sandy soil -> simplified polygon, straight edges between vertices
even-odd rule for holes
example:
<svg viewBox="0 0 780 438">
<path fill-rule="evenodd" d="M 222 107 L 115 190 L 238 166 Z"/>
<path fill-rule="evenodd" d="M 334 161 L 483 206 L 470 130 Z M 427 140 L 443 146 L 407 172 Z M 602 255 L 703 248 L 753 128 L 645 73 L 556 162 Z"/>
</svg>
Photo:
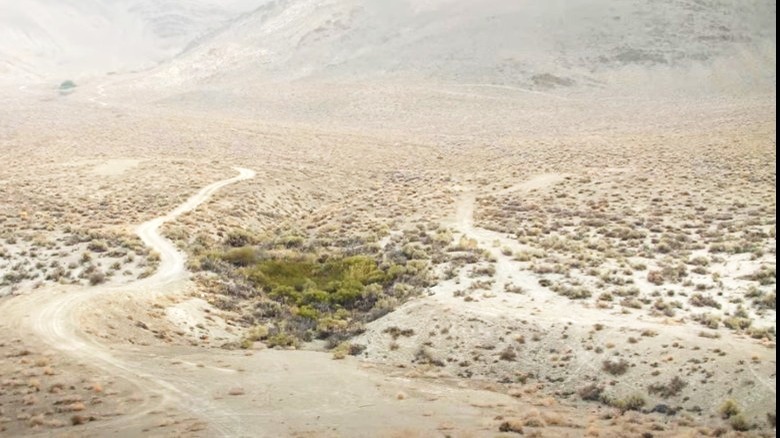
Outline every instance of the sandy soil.
<svg viewBox="0 0 780 438">
<path fill-rule="evenodd" d="M 775 138 L 773 97 L 664 100 L 565 96 L 566 100 L 494 86 L 438 84 L 264 86 L 245 90 L 248 104 L 212 109 L 209 101 L 183 97 L 150 104 L 110 80 L 100 80 L 65 98 L 39 86 L 8 94 L 9 106 L 0 118 L 1 159 L 11 164 L 0 169 L 0 274 L 27 272 L 29 276 L 0 290 L 0 329 L 0 432 L 11 435 L 132 436 L 496 436 L 514 424 L 538 436 L 698 436 L 735 431 L 719 409 L 733 399 L 753 427 L 745 435 L 772 435 L 765 415 L 775 410 Z M 195 248 L 212 250 L 237 228 L 263 239 L 292 235 L 328 248 L 351 249 L 355 240 L 392 254 L 422 245 L 422 230 L 439 230 L 450 246 L 467 245 L 476 262 L 457 264 L 458 249 L 426 258 L 436 284 L 370 324 L 351 342 L 367 347 L 361 355 L 337 361 L 316 342 L 303 351 L 264 348 L 262 341 L 243 351 L 234 348 L 254 323 L 252 309 L 214 305 L 220 297 L 200 279 Z M 599 400 L 583 401 L 579 391 L 590 384 L 614 400 L 640 395 L 646 400 L 640 411 L 624 411 Z M 650 392 L 651 385 L 665 385 L 677 376 L 686 384 L 669 397 Z M 93 267 L 112 274 L 93 285 L 85 272 Z M 627 361 L 624 374 L 605 372 L 604 362 Z M 71 276 L 49 279 L 56 260 Z M 685 275 L 650 282 L 654 272 Z M 565 294 L 587 289 L 592 294 L 574 300 Z M 393 336 L 393 329 L 411 329 L 411 335 Z"/>
<path fill-rule="evenodd" d="M 477 290 L 465 300 L 459 293 L 470 280 L 466 273 L 433 287 L 430 294 L 406 304 L 393 313 L 369 325 L 367 332 L 357 340 L 369 346 L 367 356 L 384 363 L 410 363 L 419 349 L 425 348 L 438 358 L 447 358 L 447 370 L 454 375 L 473 377 L 499 375 L 511 380 L 519 373 L 531 373 L 542 385 L 560 393 L 572 393 L 589 382 L 602 380 L 601 362 L 611 356 L 620 357 L 624 351 L 633 363 L 630 375 L 611 381 L 614 394 L 642 393 L 645 383 L 655 380 L 657 375 L 671 375 L 689 368 L 686 363 L 699 363 L 714 350 L 718 353 L 710 364 L 696 368 L 696 372 L 710 376 L 682 402 L 686 408 L 702 407 L 705 413 L 715 411 L 725 398 L 736 397 L 745 401 L 748 410 L 761 410 L 774 405 L 776 377 L 773 345 L 745 340 L 745 336 L 726 333 L 716 339 L 702 338 L 699 324 L 682 319 L 638 315 L 618 309 L 605 309 L 574 302 L 539 285 L 534 275 L 523 270 L 519 262 L 504 252 L 506 247 L 515 252 L 522 250 L 520 244 L 502 234 L 475 226 L 473 219 L 475 192 L 466 188 L 458 198 L 456 213 L 451 220 L 454 228 L 466 238 L 473 238 L 495 258 L 494 284 L 486 290 Z M 389 348 L 388 327 L 419 328 L 419 321 L 435 321 L 435 327 L 423 328 L 403 342 L 400 348 Z M 534 177 L 513 187 L 512 191 L 540 190 L 563 181 L 562 175 L 547 174 Z M 502 363 L 493 359 L 506 348 L 517 352 L 519 357 Z M 642 341 L 637 348 L 616 347 L 633 335 Z M 450 359 L 471 355 L 476 358 L 483 354 L 488 356 L 469 364 Z M 505 293 L 505 285 L 522 286 L 522 293 Z M 736 390 L 729 384 L 736 376 L 745 383 Z M 593 352 L 593 345 L 607 345 L 607 353 Z M 536 341 L 533 346 L 522 345 L 533 337 Z M 549 366 L 564 355 L 567 361 Z M 515 342 L 518 337 L 524 338 L 522 343 Z M 656 354 L 659 362 L 651 362 Z M 669 402 L 658 398 L 657 403 Z M 497 339 L 497 332 L 505 335 Z M 598 333 L 592 328 L 599 325 Z"/>
<path fill-rule="evenodd" d="M 492 392 L 466 389 L 440 383 L 412 381 L 396 372 L 379 373 L 353 360 L 334 361 L 324 353 L 286 351 L 238 352 L 214 352 L 198 348 L 143 346 L 131 348 L 112 346 L 89 335 L 95 312 L 103 313 L 106 305 L 128 297 L 133 301 L 144 301 L 161 294 L 176 295 L 186 277 L 183 255 L 158 233 L 161 224 L 195 208 L 222 187 L 255 176 L 251 170 L 241 169 L 239 176 L 210 185 L 168 214 L 138 226 L 137 232 L 143 241 L 162 255 L 158 272 L 151 277 L 121 286 L 63 290 L 52 288 L 20 296 L 3 303 L 4 324 L 16 325 L 19 333 L 33 336 L 66 357 L 78 360 L 97 372 L 119 378 L 120 386 L 133 388 L 135 402 L 125 406 L 121 416 L 110 420 L 98 416 L 95 423 L 74 428 L 69 432 L 84 436 L 100 436 L 111 431 L 126 435 L 145 434 L 157 429 L 166 434 L 186 435 L 253 436 L 306 435 L 363 436 L 369 430 L 378 435 L 442 433 L 451 430 L 485 433 L 494 429 L 495 416 L 511 415 L 520 411 L 520 403 L 508 396 Z M 188 320 L 187 306 L 169 307 L 169 313 Z M 14 427 L 7 432 L 19 433 Z M 113 320 L 118 325 L 129 323 Z"/>
</svg>

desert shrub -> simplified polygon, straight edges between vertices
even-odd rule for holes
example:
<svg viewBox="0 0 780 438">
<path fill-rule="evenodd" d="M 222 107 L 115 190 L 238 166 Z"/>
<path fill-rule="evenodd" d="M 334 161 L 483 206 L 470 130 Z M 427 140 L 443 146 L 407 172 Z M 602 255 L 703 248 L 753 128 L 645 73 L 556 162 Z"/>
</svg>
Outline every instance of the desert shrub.
<svg viewBox="0 0 780 438">
<path fill-rule="evenodd" d="M 639 295 L 640 294 L 640 290 L 636 287 L 630 287 L 628 288 L 617 288 L 612 291 L 612 292 L 615 296 L 624 297 L 635 297 Z"/>
<path fill-rule="evenodd" d="M 269 347 L 298 347 L 298 341 L 297 337 L 291 334 L 283 332 L 279 332 L 273 335 L 272 335 L 267 338 L 266 343 Z"/>
<path fill-rule="evenodd" d="M 299 307 L 292 312 L 302 318 L 314 320 L 318 320 L 320 315 L 319 311 L 313 307 L 309 305 L 306 305 Z"/>
<path fill-rule="evenodd" d="M 664 398 L 667 398 L 675 396 L 680 393 L 681 390 L 687 386 L 687 383 L 678 376 L 674 376 L 668 383 L 664 384 L 659 383 L 651 384 L 648 388 L 649 394 L 657 394 Z"/>
<path fill-rule="evenodd" d="M 728 328 L 734 330 L 743 330 L 749 328 L 753 322 L 749 318 L 733 316 L 728 318 L 723 321 L 723 324 Z"/>
<path fill-rule="evenodd" d="M 669 303 L 665 302 L 662 298 L 658 298 L 654 303 L 653 306 L 656 310 L 661 311 L 665 315 L 672 318 L 675 314 L 674 306 L 675 308 L 675 302 Z"/>
<path fill-rule="evenodd" d="M 706 296 L 700 293 L 696 293 L 690 297 L 689 302 L 692 305 L 696 307 L 710 307 L 714 308 L 719 309 L 721 308 L 721 304 L 716 300 L 710 296 Z"/>
<path fill-rule="evenodd" d="M 735 416 L 740 414 L 741 410 L 738 405 L 734 400 L 729 399 L 723 402 L 719 408 L 719 412 L 722 418 L 727 419 Z"/>
<path fill-rule="evenodd" d="M 240 345 L 242 348 L 246 349 L 251 347 L 255 341 L 263 340 L 267 338 L 269 334 L 269 330 L 266 326 L 262 325 L 258 325 L 246 331 Z"/>
<path fill-rule="evenodd" d="M 578 393 L 581 399 L 588 401 L 597 401 L 601 400 L 604 387 L 597 384 L 593 383 L 579 389 Z"/>
<path fill-rule="evenodd" d="M 654 271 L 649 271 L 647 275 L 647 281 L 653 284 L 658 285 L 662 285 L 664 282 L 664 277 L 661 271 L 653 270 Z"/>
<path fill-rule="evenodd" d="M 428 349 L 422 346 L 416 351 L 413 362 L 421 364 L 428 364 L 440 367 L 444 367 L 445 363 L 441 360 L 435 357 Z"/>
<path fill-rule="evenodd" d="M 297 248 L 303 246 L 305 240 L 302 236 L 296 235 L 287 235 L 282 237 L 277 240 L 276 244 L 288 248 Z"/>
<path fill-rule="evenodd" d="M 337 359 L 338 360 L 343 359 L 349 354 L 350 348 L 350 344 L 347 342 L 343 342 L 337 346 L 333 349 L 331 351 L 333 359 Z"/>
<path fill-rule="evenodd" d="M 742 431 L 742 432 L 750 430 L 752 428 L 750 423 L 748 421 L 742 414 L 737 414 L 729 419 L 729 423 L 732 428 L 736 431 Z"/>
<path fill-rule="evenodd" d="M 526 291 L 520 286 L 514 284 L 506 283 L 504 287 L 504 291 L 508 293 L 522 294 Z"/>
<path fill-rule="evenodd" d="M 258 256 L 258 252 L 255 248 L 248 246 L 231 249 L 220 255 L 221 259 L 233 265 L 244 267 L 254 264 L 257 260 Z"/>
<path fill-rule="evenodd" d="M 71 80 L 65 80 L 60 84 L 59 89 L 63 91 L 71 90 L 72 89 L 76 87 L 75 81 Z"/>
<path fill-rule="evenodd" d="M 517 354 L 515 350 L 510 346 L 509 346 L 503 350 L 499 355 L 499 359 L 506 361 L 512 361 L 516 360 L 517 356 Z"/>
<path fill-rule="evenodd" d="M 620 301 L 620 305 L 625 307 L 637 309 L 641 309 L 642 307 L 642 302 L 636 298 L 632 297 L 627 297 Z"/>
<path fill-rule="evenodd" d="M 524 426 L 536 428 L 542 428 L 546 426 L 544 420 L 537 414 L 530 414 L 532 415 L 527 415 L 523 422 Z"/>
<path fill-rule="evenodd" d="M 502 422 L 499 426 L 499 431 L 505 433 L 510 433 L 508 432 L 519 434 L 524 434 L 523 423 L 516 420 L 508 420 Z"/>
<path fill-rule="evenodd" d="M 247 246 L 256 243 L 254 235 L 245 230 L 237 229 L 228 233 L 225 239 L 225 243 L 229 246 L 235 248 Z"/>
<path fill-rule="evenodd" d="M 748 333 L 752 338 L 757 339 L 766 339 L 772 341 L 775 337 L 775 331 L 774 327 L 760 328 L 753 327 L 748 329 Z"/>
<path fill-rule="evenodd" d="M 695 266 L 699 266 L 703 267 L 708 266 L 710 262 L 708 258 L 703 256 L 698 256 L 688 261 L 688 263 Z"/>
<path fill-rule="evenodd" d="M 344 359 L 347 355 L 356 356 L 363 352 L 366 348 L 366 345 L 355 344 L 345 341 L 335 346 L 331 351 L 333 359 Z"/>
<path fill-rule="evenodd" d="M 64 96 L 69 94 L 75 91 L 76 85 L 75 81 L 69 80 L 65 80 L 59 85 L 58 90 L 60 94 Z"/>
<path fill-rule="evenodd" d="M 608 398 L 604 400 L 607 404 L 618 409 L 622 412 L 631 411 L 637 411 L 641 409 L 646 403 L 645 399 L 642 395 L 638 394 L 634 394 L 622 399 L 612 398 Z"/>
<path fill-rule="evenodd" d="M 222 293 L 256 301 L 256 308 L 248 322 L 282 323 L 284 337 L 273 332 L 265 341 L 270 345 L 287 346 L 289 336 L 308 341 L 314 338 L 324 339 L 334 347 L 362 330 L 362 325 L 387 313 L 404 300 L 417 293 L 430 281 L 430 262 L 423 260 L 409 260 L 398 264 L 386 259 L 380 264 L 376 256 L 359 254 L 321 253 L 301 254 L 289 249 L 267 249 L 276 245 L 275 241 L 257 246 L 228 247 L 223 251 L 212 251 L 201 257 L 199 263 L 201 268 L 220 274 L 223 279 L 227 279 L 219 289 Z M 240 233 L 233 239 L 236 244 L 244 241 Z M 269 308 L 270 303 L 276 304 L 270 313 L 259 309 Z M 230 293 L 231 288 L 238 290 L 238 294 Z"/>
<path fill-rule="evenodd" d="M 722 319 L 718 316 L 713 314 L 698 314 L 691 317 L 696 321 L 706 326 L 711 329 L 715 329 L 719 328 Z"/>
<path fill-rule="evenodd" d="M 678 264 L 673 266 L 672 265 L 664 266 L 661 271 L 661 275 L 663 276 L 664 280 L 674 283 L 679 283 L 682 279 L 688 275 L 686 267 L 682 262 Z"/>
<path fill-rule="evenodd" d="M 248 349 L 253 347 L 254 343 L 255 342 L 250 339 L 246 338 L 243 338 L 239 343 L 239 348 L 244 349 Z"/>
<path fill-rule="evenodd" d="M 385 284 L 391 280 L 372 258 L 364 256 L 354 256 L 345 258 L 334 258 L 321 263 L 306 258 L 284 259 L 266 259 L 245 270 L 245 274 L 251 283 L 269 293 L 271 297 L 289 304 L 302 305 L 351 308 L 358 307 L 361 301 L 367 298 L 375 301 L 376 295 L 383 289 L 367 288 L 373 284 Z"/>
<path fill-rule="evenodd" d="M 8 272 L 3 275 L 3 280 L 2 284 L 12 284 L 21 282 L 27 278 L 31 278 L 25 269 L 17 269 L 16 271 Z"/>
<path fill-rule="evenodd" d="M 402 336 L 407 337 L 411 337 L 415 333 L 413 329 L 401 329 L 395 326 L 386 328 L 382 332 L 388 334 L 395 340 Z"/>
<path fill-rule="evenodd" d="M 58 266 L 48 273 L 46 277 L 46 280 L 54 281 L 58 281 L 62 278 L 67 278 L 69 275 L 67 271 L 63 268 L 59 266 Z"/>
<path fill-rule="evenodd" d="M 473 277 L 484 276 L 491 277 L 495 275 L 496 271 L 495 266 L 491 264 L 483 267 L 476 267 L 471 271 L 470 275 L 473 279 Z"/>
<path fill-rule="evenodd" d="M 89 275 L 89 283 L 94 286 L 100 284 L 104 283 L 106 279 L 106 275 L 101 271 L 100 270 L 96 270 Z"/>
<path fill-rule="evenodd" d="M 767 294 L 757 297 L 753 302 L 756 307 L 760 309 L 769 309 L 776 310 L 776 292 L 772 292 Z"/>
<path fill-rule="evenodd" d="M 739 304 L 732 314 L 734 317 L 743 318 L 749 318 L 749 314 L 747 310 L 742 304 Z"/>
<path fill-rule="evenodd" d="M 761 266 L 757 271 L 749 275 L 748 277 L 750 280 L 759 282 L 759 284 L 764 285 L 770 285 L 776 282 L 776 269 L 766 266 Z"/>
<path fill-rule="evenodd" d="M 558 294 L 566 297 L 572 300 L 586 299 L 592 296 L 592 292 L 584 287 L 573 287 L 556 283 L 551 289 Z"/>
<path fill-rule="evenodd" d="M 352 356 L 357 356 L 364 352 L 368 346 L 361 344 L 350 343 L 349 345 L 349 349 L 348 354 Z"/>
<path fill-rule="evenodd" d="M 612 375 L 616 376 L 625 374 L 630 366 L 629 362 L 622 358 L 617 361 L 605 360 L 602 365 L 602 369 L 606 372 Z"/>
<path fill-rule="evenodd" d="M 94 252 L 104 252 L 108 250 L 108 245 L 106 241 L 101 239 L 96 239 L 98 240 L 92 240 L 87 246 L 88 249 Z"/>
<path fill-rule="evenodd" d="M 242 314 L 244 325 L 267 324 L 272 330 L 265 342 L 277 343 L 276 334 L 283 333 L 301 340 L 320 339 L 333 348 L 361 332 L 364 324 L 389 312 L 410 297 L 418 294 L 439 279 L 433 267 L 433 263 L 457 262 L 445 259 L 436 262 L 451 241 L 451 234 L 424 226 L 394 236 L 380 248 L 376 235 L 354 236 L 345 228 L 341 230 L 316 231 L 309 228 L 304 231 L 277 229 L 262 235 L 253 235 L 241 230 L 233 230 L 220 241 L 212 240 L 201 245 L 191 266 L 219 274 L 215 276 L 202 276 L 198 281 L 213 282 L 212 292 L 231 298 L 217 301 Z M 475 261 L 483 261 L 484 257 L 477 253 Z M 464 265 L 458 261 L 457 269 Z"/>
</svg>

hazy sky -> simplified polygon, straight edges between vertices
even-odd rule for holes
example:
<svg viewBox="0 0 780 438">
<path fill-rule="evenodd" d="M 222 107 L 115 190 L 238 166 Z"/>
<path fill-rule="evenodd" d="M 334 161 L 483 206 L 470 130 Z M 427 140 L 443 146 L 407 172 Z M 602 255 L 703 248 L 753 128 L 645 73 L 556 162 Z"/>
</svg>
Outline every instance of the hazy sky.
<svg viewBox="0 0 780 438">
<path fill-rule="evenodd" d="M 266 2 L 265 0 L 7 0 L 0 0 L 0 75 L 38 76 L 75 74 L 145 67 L 175 54 L 195 37 L 219 26 L 240 13 L 249 11 Z"/>
</svg>

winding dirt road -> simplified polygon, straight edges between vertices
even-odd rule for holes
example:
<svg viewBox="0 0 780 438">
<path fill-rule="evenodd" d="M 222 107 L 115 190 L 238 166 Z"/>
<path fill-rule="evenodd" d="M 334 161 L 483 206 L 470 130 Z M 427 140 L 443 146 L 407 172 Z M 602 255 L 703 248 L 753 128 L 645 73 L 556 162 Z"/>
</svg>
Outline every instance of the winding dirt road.
<svg viewBox="0 0 780 438">
<path fill-rule="evenodd" d="M 26 308 L 30 315 L 23 322 L 30 327 L 38 339 L 52 347 L 79 359 L 88 358 L 89 364 L 109 374 L 120 377 L 147 392 L 153 392 L 157 401 L 152 403 L 153 398 L 148 397 L 129 418 L 136 418 L 153 409 L 158 408 L 172 399 L 180 404 L 186 401 L 189 412 L 203 413 L 207 407 L 197 405 L 186 393 L 170 382 L 153 374 L 136 360 L 126 361 L 116 355 L 110 348 L 84 333 L 80 318 L 81 311 L 90 306 L 97 296 L 120 292 L 131 292 L 137 295 L 162 292 L 181 287 L 183 281 L 187 279 L 187 272 L 184 265 L 185 257 L 170 241 L 161 235 L 159 230 L 162 225 L 196 208 L 225 186 L 254 177 L 255 173 L 250 169 L 236 168 L 239 175 L 207 186 L 191 197 L 183 204 L 164 216 L 145 222 L 136 228 L 136 233 L 150 249 L 160 254 L 160 264 L 154 275 L 129 284 L 83 288 L 52 296 L 43 293 L 30 295 Z M 215 425 L 218 432 L 229 433 L 230 429 Z M 118 418 L 114 423 L 128 421 L 128 416 Z M 2 312 L 9 316 L 15 313 Z"/>
<path fill-rule="evenodd" d="M 254 171 L 238 168 L 238 176 L 208 185 L 170 213 L 140 225 L 136 231 L 145 244 L 160 254 L 161 261 L 157 272 L 148 278 L 123 285 L 58 289 L 53 287 L 14 297 L 0 304 L 0 312 L 21 338 L 36 340 L 86 366 L 84 373 L 100 372 L 132 385 L 141 401 L 126 408 L 121 415 L 74 428 L 78 436 L 103 436 L 107 434 L 127 436 L 147 435 L 152 428 L 173 424 L 175 428 L 157 434 L 181 436 L 284 436 L 298 434 L 322 436 L 342 436 L 391 435 L 403 430 L 428 435 L 442 430 L 442 424 L 464 431 L 483 433 L 495 429 L 484 421 L 498 414 L 511 414 L 518 402 L 506 395 L 407 378 L 402 370 L 372 370 L 373 366 L 351 359 L 336 361 L 329 354 L 309 351 L 277 351 L 246 352 L 167 344 L 161 341 L 155 345 L 132 345 L 101 339 L 100 325 L 92 326 L 86 313 L 102 311 L 100 307 L 113 299 L 148 303 L 156 297 L 180 292 L 187 284 L 184 255 L 158 231 L 160 226 L 199 206 L 221 188 L 254 177 Z M 117 317 L 116 324 L 132 324 Z"/>
</svg>

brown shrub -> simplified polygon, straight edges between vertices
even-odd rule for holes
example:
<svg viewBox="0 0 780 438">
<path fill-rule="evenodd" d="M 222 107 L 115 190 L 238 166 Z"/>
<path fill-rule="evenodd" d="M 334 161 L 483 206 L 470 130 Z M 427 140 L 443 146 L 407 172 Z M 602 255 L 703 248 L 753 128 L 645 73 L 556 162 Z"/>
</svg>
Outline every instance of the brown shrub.
<svg viewBox="0 0 780 438">
<path fill-rule="evenodd" d="M 630 366 L 629 362 L 622 358 L 618 361 L 605 360 L 601 368 L 608 373 L 616 376 L 625 374 Z"/>
</svg>

